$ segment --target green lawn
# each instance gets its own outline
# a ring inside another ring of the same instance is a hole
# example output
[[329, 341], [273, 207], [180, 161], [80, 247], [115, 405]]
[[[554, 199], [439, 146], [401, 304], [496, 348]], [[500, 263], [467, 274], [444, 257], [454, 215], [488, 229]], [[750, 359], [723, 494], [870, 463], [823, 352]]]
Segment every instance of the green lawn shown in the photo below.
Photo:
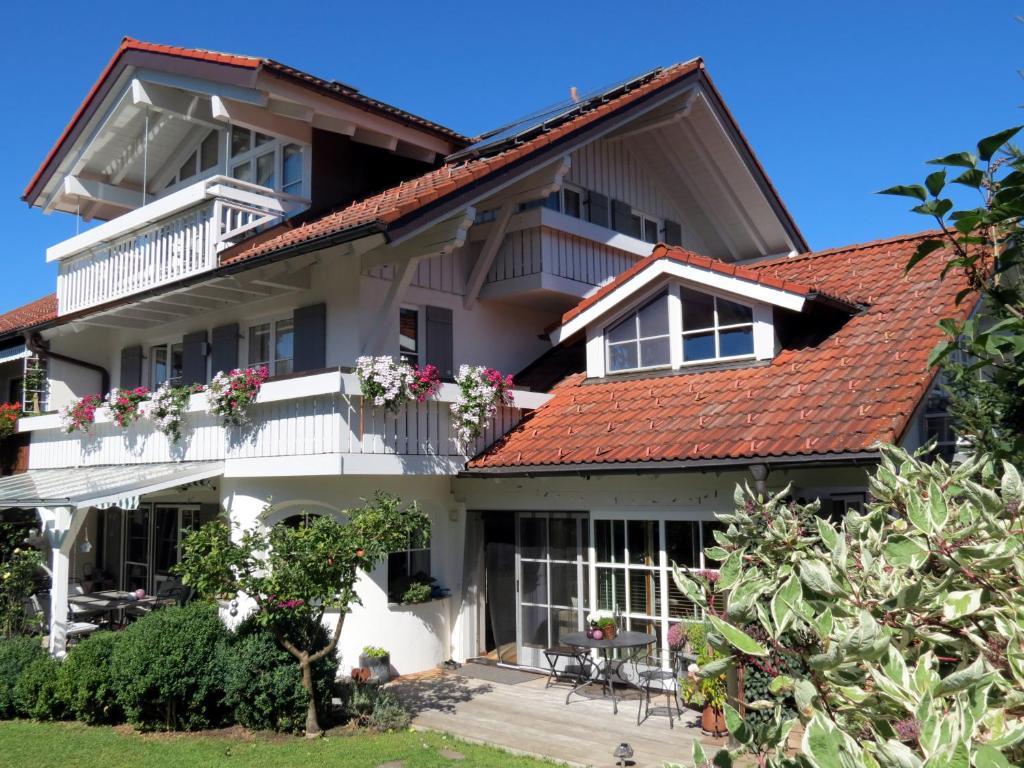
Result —
[[[28, 721], [0, 722], [0, 767], [26, 768], [220, 768], [233, 765], [257, 768], [349, 768], [371, 768], [392, 761], [402, 761], [405, 768], [459, 768], [499, 766], [503, 768], [550, 768], [551, 764], [510, 754], [496, 749], [469, 744], [436, 733], [406, 732], [387, 734], [355, 733], [329, 736], [319, 740], [231, 731], [206, 734], [136, 734], [124, 728], [91, 727], [76, 723], [39, 723]], [[443, 750], [460, 753], [465, 759], [459, 760], [441, 755]]]

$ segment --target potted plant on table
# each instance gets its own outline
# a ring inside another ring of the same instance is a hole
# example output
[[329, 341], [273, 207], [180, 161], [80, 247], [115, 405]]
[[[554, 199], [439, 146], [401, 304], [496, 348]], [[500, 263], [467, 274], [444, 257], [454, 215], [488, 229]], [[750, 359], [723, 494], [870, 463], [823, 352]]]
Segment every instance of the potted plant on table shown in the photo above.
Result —
[[391, 676], [390, 659], [389, 653], [385, 648], [374, 646], [365, 646], [359, 657], [360, 667], [369, 671], [369, 680], [384, 684], [389, 681]]
[[680, 680], [680, 693], [687, 703], [702, 708], [701, 728], [707, 734], [713, 736], [722, 736], [728, 733], [724, 715], [724, 706], [727, 700], [727, 689], [726, 678], [724, 674], [701, 676], [699, 668], [723, 657], [706, 642], [704, 625], [693, 625], [688, 628], [687, 637], [697, 657], [697, 662], [689, 665], [684, 676]]
[[617, 633], [617, 627], [615, 617], [611, 612], [603, 610], [592, 611], [588, 616], [588, 628], [587, 633], [588, 637], [598, 640], [604, 639], [607, 640], [613, 639]]

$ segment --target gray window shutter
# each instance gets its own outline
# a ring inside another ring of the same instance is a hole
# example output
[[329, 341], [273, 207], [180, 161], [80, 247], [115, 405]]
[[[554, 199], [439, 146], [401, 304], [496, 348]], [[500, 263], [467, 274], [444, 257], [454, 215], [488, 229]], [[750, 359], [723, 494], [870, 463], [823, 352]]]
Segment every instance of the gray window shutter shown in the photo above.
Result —
[[297, 372], [321, 369], [326, 366], [326, 304], [322, 303], [295, 309], [293, 314], [294, 346], [293, 371]]
[[426, 317], [425, 361], [437, 368], [442, 379], [450, 381], [454, 379], [453, 340], [453, 314], [451, 309], [433, 306], [426, 306]]
[[182, 343], [182, 384], [187, 385], [207, 382], [207, 334], [206, 329], [184, 335]]
[[120, 368], [120, 388], [132, 389], [141, 386], [142, 382], [142, 371], [143, 351], [140, 345], [128, 347], [121, 349]]
[[593, 191], [589, 191], [587, 198], [587, 219], [592, 223], [605, 227], [609, 227], [608, 210], [608, 198], [605, 196]]
[[617, 200], [612, 200], [612, 213], [613, 217], [612, 228], [621, 233], [637, 238], [641, 236], [638, 223], [633, 215], [631, 206], [627, 203]]
[[666, 219], [664, 223], [664, 241], [666, 245], [682, 246], [682, 237], [681, 226], [679, 223]]
[[211, 339], [211, 369], [214, 374], [218, 372], [228, 372], [238, 367], [238, 353], [239, 327], [236, 323], [216, 327], [212, 330]]

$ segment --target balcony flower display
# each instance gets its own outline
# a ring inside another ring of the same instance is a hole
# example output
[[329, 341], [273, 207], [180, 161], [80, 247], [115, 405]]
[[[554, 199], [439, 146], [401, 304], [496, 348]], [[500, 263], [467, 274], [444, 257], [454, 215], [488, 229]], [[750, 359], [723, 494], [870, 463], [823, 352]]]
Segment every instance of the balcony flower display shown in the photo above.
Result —
[[115, 423], [122, 428], [126, 428], [136, 421], [139, 417], [143, 415], [140, 406], [149, 399], [150, 392], [148, 388], [140, 386], [132, 389], [114, 388], [108, 394], [104, 402], [103, 406]]
[[513, 380], [511, 375], [504, 375], [495, 369], [478, 366], [461, 365], [456, 381], [460, 391], [457, 400], [451, 405], [456, 431], [456, 439], [463, 451], [474, 440], [480, 436], [500, 405], [512, 405], [512, 394]]
[[91, 394], [63, 407], [60, 411], [60, 419], [61, 425], [65, 432], [69, 434], [78, 431], [87, 432], [95, 420], [96, 409], [104, 402], [99, 394]]
[[259, 368], [235, 369], [226, 374], [222, 372], [217, 373], [207, 388], [207, 412], [220, 417], [226, 425], [235, 426], [246, 425], [249, 421], [248, 408], [255, 400], [263, 383], [269, 374], [267, 367], [263, 366]]
[[22, 415], [22, 405], [14, 403], [5, 403], [0, 405], [0, 440], [7, 438], [15, 432], [18, 418]]
[[149, 401], [143, 406], [146, 416], [153, 421], [156, 429], [167, 437], [172, 444], [176, 444], [181, 438], [184, 432], [186, 414], [189, 404], [191, 395], [204, 389], [203, 385], [187, 386], [174, 386], [165, 381], [152, 395]]
[[356, 372], [360, 382], [363, 397], [372, 401], [374, 405], [395, 412], [407, 401], [414, 400], [421, 402], [434, 394], [441, 383], [436, 366], [428, 365], [422, 368], [414, 367], [402, 360], [397, 361], [389, 356], [360, 356], [356, 362]]

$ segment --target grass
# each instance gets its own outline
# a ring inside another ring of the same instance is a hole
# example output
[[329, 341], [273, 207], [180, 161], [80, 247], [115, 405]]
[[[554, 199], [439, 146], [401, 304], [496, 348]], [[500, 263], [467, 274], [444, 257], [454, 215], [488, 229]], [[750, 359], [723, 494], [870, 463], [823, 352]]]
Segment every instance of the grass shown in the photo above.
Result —
[[[489, 768], [550, 768], [551, 763], [513, 755], [498, 749], [466, 743], [438, 733], [409, 731], [384, 734], [361, 732], [332, 733], [323, 739], [310, 741], [297, 737], [250, 733], [241, 729], [191, 734], [139, 734], [127, 728], [94, 727], [76, 723], [41, 723], [29, 721], [0, 721], [0, 766], [44, 768], [218, 768], [234, 765], [249, 768], [320, 768], [370, 768], [393, 761], [401, 761], [405, 768]], [[457, 752], [465, 757], [461, 761], [441, 755], [442, 749]]]

